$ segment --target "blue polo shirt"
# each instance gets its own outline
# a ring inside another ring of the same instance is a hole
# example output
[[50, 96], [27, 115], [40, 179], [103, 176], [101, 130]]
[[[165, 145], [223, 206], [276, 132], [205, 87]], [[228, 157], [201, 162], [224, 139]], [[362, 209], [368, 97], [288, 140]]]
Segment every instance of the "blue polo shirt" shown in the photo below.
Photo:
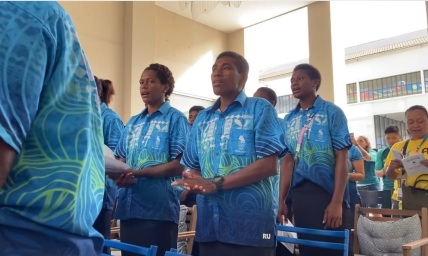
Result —
[[[170, 106], [170, 102], [164, 102], [157, 111], [149, 115], [147, 109], [141, 113], [131, 118], [127, 124], [115, 151], [115, 155], [126, 160], [126, 163], [134, 170], [138, 170], [157, 165], [163, 164], [180, 157], [184, 150], [190, 128], [186, 116], [178, 110]], [[116, 212], [116, 218], [121, 219], [137, 218], [141, 219], [171, 221], [178, 223], [179, 217], [179, 200], [176, 188], [170, 185], [175, 179], [175, 177], [168, 177], [164, 178], [137, 178], [135, 183], [129, 187], [119, 189], [118, 198], [118, 204]]]
[[[101, 105], [101, 114], [103, 122], [103, 128], [104, 144], [108, 146], [112, 151], [114, 151], [118, 143], [124, 128], [123, 122], [116, 112], [110, 108], [103, 102]], [[103, 204], [103, 208], [107, 209], [112, 211], [114, 207], [114, 203], [116, 198], [117, 188], [115, 182], [111, 179], [106, 177], [106, 189]]]
[[[220, 100], [211, 107], [199, 112], [191, 131], [181, 163], [191, 169], [200, 170], [203, 177], [210, 179], [217, 175], [225, 176], [239, 171], [259, 159], [274, 154], [283, 155], [285, 147], [283, 133], [274, 108], [266, 100], [258, 98], [248, 98], [242, 91], [233, 103], [228, 106], [224, 112], [219, 111]], [[208, 195], [198, 195], [197, 199], [198, 217], [196, 231], [196, 240], [200, 242], [217, 241], [241, 245], [264, 247], [275, 247], [275, 229], [274, 194], [273, 181], [270, 177], [250, 185], [228, 190], [224, 190]]]
[[[336, 161], [334, 151], [348, 148], [352, 145], [351, 142], [347, 125], [347, 120], [343, 112], [339, 107], [332, 103], [324, 100], [319, 95], [313, 105], [307, 110], [301, 109], [299, 104], [288, 114], [284, 117], [284, 125], [286, 141], [288, 148], [288, 152], [295, 157], [298, 138], [302, 128], [307, 122], [308, 118], [312, 116], [312, 120], [304, 133], [300, 151], [298, 157], [299, 161], [293, 173], [292, 188], [297, 186], [304, 181], [308, 180], [318, 185], [333, 195], [334, 189], [334, 177]], [[344, 198], [346, 202], [348, 198], [345, 191]]]
[[103, 237], [91, 227], [101, 208], [104, 191], [104, 161], [100, 107], [96, 84], [76, 34], [72, 21], [60, 5], [54, 2], [0, 2], [0, 137], [18, 153], [5, 183], [0, 190], [0, 255], [96, 255], [102, 252]]
[[[349, 162], [348, 170], [349, 174], [354, 172], [354, 168], [353, 167], [352, 162], [363, 159], [363, 156], [361, 152], [356, 146], [352, 145], [348, 152], [348, 156]], [[348, 184], [350, 199], [350, 203], [351, 207], [354, 207], [356, 203], [360, 203], [359, 197], [359, 193], [357, 189], [357, 182], [355, 181], [350, 181], [349, 179]]]

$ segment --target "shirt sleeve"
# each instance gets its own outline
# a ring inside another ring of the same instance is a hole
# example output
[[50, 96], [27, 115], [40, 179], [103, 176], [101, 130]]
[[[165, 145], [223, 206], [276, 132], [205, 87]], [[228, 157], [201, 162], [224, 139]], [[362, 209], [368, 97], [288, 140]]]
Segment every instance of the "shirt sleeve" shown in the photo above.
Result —
[[260, 113], [255, 113], [254, 121], [255, 143], [255, 147], [257, 158], [258, 159], [278, 153], [280, 159], [284, 156], [286, 152], [286, 148], [284, 131], [278, 119], [277, 114], [274, 108], [270, 105], [263, 105]]
[[32, 23], [22, 27], [20, 31], [16, 31], [16, 25], [10, 28], [6, 27], [0, 34], [0, 116], [0, 138], [2, 139], [15, 150], [19, 153], [21, 148], [38, 110], [40, 97], [48, 67], [48, 52], [46, 40], [51, 40], [45, 35], [49, 34], [36, 22]]
[[362, 154], [359, 149], [354, 146], [350, 146], [352, 147], [350, 148], [349, 153], [350, 157], [349, 157], [351, 162], [358, 160], [360, 160], [364, 158]]
[[199, 122], [203, 119], [202, 117], [206, 113], [199, 113], [190, 130], [190, 133], [187, 140], [183, 156], [180, 163], [190, 169], [200, 170], [201, 169], [199, 160], [198, 147]]
[[346, 148], [349, 149], [352, 144], [350, 138], [347, 122], [347, 119], [343, 111], [339, 107], [330, 105], [326, 108], [336, 108], [334, 109], [327, 109], [327, 113], [334, 113], [330, 116], [329, 114], [329, 128], [331, 136], [333, 150], [336, 151], [341, 150]]
[[126, 155], [127, 149], [127, 139], [129, 132], [128, 133], [129, 127], [129, 121], [128, 123], [125, 127], [122, 132], [119, 140], [114, 151], [115, 156], [126, 160], [126, 159], [127, 153]]
[[187, 139], [189, 134], [190, 126], [185, 116], [180, 114], [178, 117], [173, 119], [172, 126], [170, 132], [171, 136], [170, 141], [170, 153], [171, 159], [175, 159], [180, 155], [182, 154], [186, 146]]
[[372, 162], [376, 162], [377, 156], [377, 152], [374, 150], [369, 150], [369, 152], [368, 152], [370, 157], [370, 161]]
[[391, 148], [385, 160], [384, 168], [385, 167], [387, 167], [391, 164], [390, 163], [394, 158], [393, 154], [393, 150], [400, 151], [401, 153], [401, 151], [404, 146], [405, 141], [401, 142], [399, 142], [394, 144]]
[[108, 147], [114, 151], [116, 148], [117, 144], [118, 144], [124, 129], [124, 127], [122, 121], [119, 117], [115, 116], [110, 119], [106, 125], [105, 134], [104, 132], [105, 143]]

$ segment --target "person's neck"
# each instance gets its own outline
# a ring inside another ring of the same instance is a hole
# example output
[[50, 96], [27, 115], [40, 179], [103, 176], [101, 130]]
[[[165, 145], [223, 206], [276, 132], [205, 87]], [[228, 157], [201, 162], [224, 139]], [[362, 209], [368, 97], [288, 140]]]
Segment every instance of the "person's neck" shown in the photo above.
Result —
[[148, 112], [149, 115], [157, 111], [164, 102], [158, 102], [160, 103], [152, 104], [147, 104], [147, 108]]
[[232, 95], [225, 96], [221, 96], [220, 99], [220, 104], [219, 108], [222, 113], [230, 104], [234, 102], [240, 92], [237, 93]]
[[317, 96], [318, 95], [314, 94], [312, 95], [311, 95], [303, 99], [301, 99], [299, 100], [300, 108], [305, 110], [312, 106], [313, 106], [313, 105], [316, 100]]
[[416, 135], [411, 137], [411, 140], [420, 140], [424, 138], [426, 138], [424, 137], [428, 135], [428, 134], [422, 136], [420, 135]]

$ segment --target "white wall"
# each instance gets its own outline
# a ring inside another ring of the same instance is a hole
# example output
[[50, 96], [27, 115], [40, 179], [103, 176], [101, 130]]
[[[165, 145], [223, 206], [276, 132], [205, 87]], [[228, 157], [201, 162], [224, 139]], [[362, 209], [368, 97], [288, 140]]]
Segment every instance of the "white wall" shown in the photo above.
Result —
[[346, 83], [369, 80], [390, 76], [412, 72], [428, 69], [428, 58], [422, 56], [428, 56], [428, 45], [424, 45], [422, 46], [417, 46], [410, 48], [369, 56], [356, 60], [348, 61], [346, 65]]
[[[426, 70], [428, 69], [428, 58], [423, 58], [420, 56], [428, 56], [428, 45], [421, 46], [384, 53], [362, 58], [357, 61], [348, 62], [346, 66], [346, 75], [347, 83], [357, 82], [391, 76], [412, 72]], [[393, 113], [404, 113], [406, 109], [413, 105], [423, 105], [428, 107], [428, 94], [422, 92], [422, 94], [399, 97], [377, 100], [352, 104], [348, 104], [344, 110], [347, 117], [350, 131], [357, 135], [363, 135], [368, 136], [371, 142], [375, 142], [374, 115], [383, 115]], [[421, 87], [425, 86], [424, 80]]]

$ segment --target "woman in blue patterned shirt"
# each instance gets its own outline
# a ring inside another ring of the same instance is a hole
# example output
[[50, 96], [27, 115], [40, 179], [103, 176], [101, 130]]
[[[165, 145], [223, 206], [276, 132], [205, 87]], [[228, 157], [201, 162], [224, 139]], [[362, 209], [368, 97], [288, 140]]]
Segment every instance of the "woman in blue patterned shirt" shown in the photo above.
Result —
[[[121, 241], [142, 246], [158, 245], [158, 255], [162, 255], [171, 248], [176, 248], [177, 243], [179, 212], [179, 199], [175, 188], [170, 185], [176, 176], [180, 176], [184, 169], [180, 162], [187, 138], [189, 126], [186, 116], [178, 110], [170, 106], [168, 99], [174, 88], [174, 79], [171, 72], [166, 66], [159, 64], [152, 64], [143, 71], [140, 80], [140, 95], [146, 107], [142, 112], [132, 117], [127, 124], [115, 151], [115, 155], [125, 162], [131, 167], [132, 171], [115, 178], [117, 186], [121, 187], [118, 194], [118, 204], [115, 217], [121, 220]], [[122, 256], [135, 255], [123, 251]]]

